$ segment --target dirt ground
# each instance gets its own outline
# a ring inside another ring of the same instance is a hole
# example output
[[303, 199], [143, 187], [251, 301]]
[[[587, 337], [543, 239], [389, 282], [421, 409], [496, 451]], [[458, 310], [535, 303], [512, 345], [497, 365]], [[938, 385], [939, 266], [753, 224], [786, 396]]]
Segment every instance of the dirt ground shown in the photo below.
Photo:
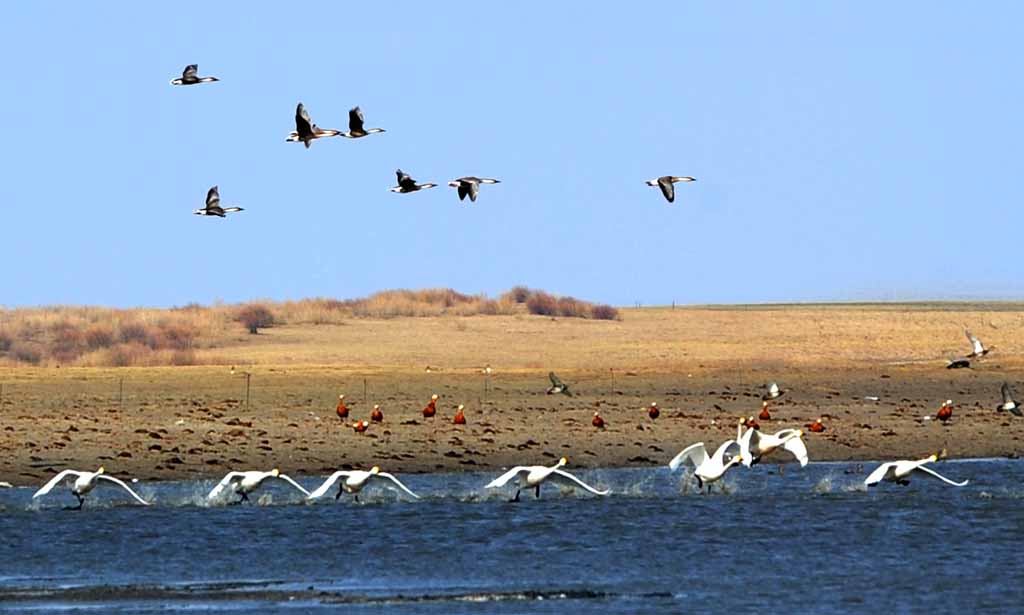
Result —
[[[661, 465], [690, 442], [703, 441], [713, 447], [735, 435], [737, 418], [761, 411], [760, 384], [776, 380], [787, 393], [770, 405], [771, 421], [760, 421], [763, 432], [802, 426], [822, 416], [826, 432], [804, 436], [812, 460], [868, 460], [918, 457], [945, 448], [950, 457], [1013, 456], [1023, 452], [1024, 420], [995, 410], [1004, 380], [1024, 390], [1024, 326], [1020, 306], [847, 307], [653, 310], [626, 310], [621, 323], [561, 322], [544, 318], [492, 317], [401, 319], [329, 327], [281, 328], [229, 349], [234, 356], [250, 345], [249, 361], [232, 372], [229, 365], [147, 368], [8, 368], [0, 370], [0, 480], [35, 485], [62, 468], [89, 469], [102, 465], [114, 475], [150, 479], [215, 478], [230, 470], [282, 468], [287, 473], [312, 474], [375, 465], [398, 473], [494, 469], [515, 464], [547, 464], [565, 455], [570, 467]], [[967, 351], [963, 323], [998, 348], [972, 369], [945, 370], [945, 359]], [[373, 403], [380, 404], [386, 419], [360, 436], [349, 423], [367, 417]], [[548, 369], [555, 369], [576, 395], [546, 394]], [[947, 397], [954, 402], [954, 417], [946, 424], [927, 419]], [[348, 423], [334, 416], [338, 395], [344, 393], [353, 413]], [[437, 417], [425, 420], [420, 412], [432, 393], [440, 395]], [[465, 404], [468, 426], [453, 426], [451, 418], [458, 403]], [[595, 409], [608, 422], [602, 431], [590, 425]], [[662, 409], [660, 419], [650, 420], [646, 410], [652, 400]], [[338, 354], [318, 365], [301, 361]], [[458, 336], [476, 330], [480, 336], [460, 341]], [[494, 369], [489, 377], [480, 370], [485, 363]]]

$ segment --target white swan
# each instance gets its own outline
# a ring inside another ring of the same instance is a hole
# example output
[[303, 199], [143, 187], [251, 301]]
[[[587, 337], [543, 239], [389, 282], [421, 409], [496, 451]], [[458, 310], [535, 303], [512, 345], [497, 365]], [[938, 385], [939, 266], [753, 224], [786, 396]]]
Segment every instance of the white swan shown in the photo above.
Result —
[[208, 493], [207, 500], [216, 499], [229, 486], [233, 492], [240, 495], [241, 499], [237, 503], [249, 500], [248, 495], [260, 487], [267, 479], [274, 478], [283, 480], [307, 496], [309, 496], [309, 492], [292, 479], [276, 468], [266, 472], [258, 471], [233, 471], [226, 474], [218, 484]]
[[934, 454], [927, 458], [915, 461], [911, 460], [902, 460], [884, 463], [874, 470], [864, 481], [865, 486], [872, 486], [884, 481], [895, 482], [902, 485], [909, 485], [909, 476], [915, 471], [919, 471], [953, 486], [961, 487], [967, 485], [969, 481], [955, 482], [926, 467], [925, 464], [935, 462], [939, 459], [938, 455]]
[[759, 462], [761, 458], [768, 456], [781, 447], [794, 455], [802, 467], [806, 466], [809, 460], [806, 447], [802, 439], [803, 431], [798, 429], [785, 429], [772, 434], [765, 434], [756, 429], [751, 428], [746, 430], [738, 439], [742, 464], [747, 467]]
[[337, 471], [330, 475], [321, 486], [308, 495], [306, 499], [316, 499], [324, 496], [333, 485], [341, 479], [345, 479], [339, 486], [335, 499], [339, 499], [344, 491], [353, 494], [358, 502], [358, 493], [374, 478], [388, 479], [399, 489], [414, 498], [419, 499], [419, 496], [412, 492], [393, 475], [385, 472], [381, 472], [379, 467], [375, 466], [368, 471]]
[[741, 461], [739, 444], [734, 440], [726, 440], [715, 452], [713, 456], [708, 457], [703, 441], [687, 447], [672, 459], [669, 464], [669, 468], [674, 471], [685, 462], [690, 461], [695, 467], [694, 474], [698, 481], [698, 487], [703, 488], [704, 484], [708, 483], [708, 494], [711, 489], [711, 484], [722, 478], [728, 469]]
[[56, 475], [33, 495], [33, 499], [47, 494], [56, 486], [67, 481], [71, 483], [70, 488], [71, 492], [78, 500], [79, 504], [75, 509], [81, 509], [84, 503], [84, 496], [90, 492], [98, 485], [100, 480], [110, 482], [119, 486], [128, 492], [135, 500], [144, 505], [151, 505], [128, 486], [125, 482], [105, 474], [105, 469], [101, 467], [95, 472], [87, 472], [71, 470], [64, 470]]
[[573, 475], [559, 468], [567, 464], [567, 458], [563, 457], [553, 466], [516, 466], [487, 484], [485, 488], [497, 488], [503, 486], [513, 479], [517, 479], [517, 491], [511, 501], [519, 501], [520, 491], [524, 488], [535, 488], [535, 497], [539, 498], [541, 484], [550, 479], [568, 486], [581, 488], [595, 495], [609, 495], [609, 490], [598, 490], [588, 485]]

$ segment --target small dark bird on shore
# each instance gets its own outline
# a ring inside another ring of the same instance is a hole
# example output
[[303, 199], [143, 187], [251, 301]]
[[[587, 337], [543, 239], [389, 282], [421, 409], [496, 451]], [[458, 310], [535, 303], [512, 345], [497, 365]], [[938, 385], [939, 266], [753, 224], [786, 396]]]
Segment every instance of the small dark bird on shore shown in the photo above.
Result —
[[963, 358], [965, 359], [959, 359], [948, 361], [946, 369], [959, 369], [970, 368], [971, 364], [969, 359]]

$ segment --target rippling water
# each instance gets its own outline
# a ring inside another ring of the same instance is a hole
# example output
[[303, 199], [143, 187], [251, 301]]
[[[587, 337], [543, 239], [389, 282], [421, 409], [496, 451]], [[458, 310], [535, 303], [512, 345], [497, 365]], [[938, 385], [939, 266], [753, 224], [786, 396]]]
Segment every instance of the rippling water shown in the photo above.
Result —
[[[609, 613], [669, 613], [750, 608], [788, 612], [1016, 612], [1024, 602], [1024, 564], [1020, 546], [1024, 531], [1024, 461], [943, 462], [938, 470], [956, 479], [970, 478], [970, 486], [958, 489], [918, 478], [910, 486], [884, 485], [866, 492], [854, 464], [789, 465], [781, 477], [772, 465], [730, 472], [725, 494], [699, 495], [687, 481], [662, 469], [582, 471], [582, 478], [614, 492], [606, 498], [576, 495], [545, 484], [540, 501], [524, 492], [520, 504], [506, 502], [512, 491], [485, 492], [482, 486], [495, 474], [407, 475], [401, 478], [425, 499], [405, 501], [385, 489], [368, 487], [357, 504], [346, 498], [307, 505], [281, 486], [265, 490], [255, 505], [206, 507], [203, 498], [213, 482], [140, 485], [142, 494], [156, 501], [152, 508], [134, 506], [116, 490], [97, 488], [81, 512], [63, 511], [75, 498], [56, 491], [41, 502], [30, 500], [32, 489], [0, 490], [0, 611], [126, 613], [185, 610], [260, 612], [562, 613], [583, 611]], [[300, 481], [312, 489], [316, 477]]]

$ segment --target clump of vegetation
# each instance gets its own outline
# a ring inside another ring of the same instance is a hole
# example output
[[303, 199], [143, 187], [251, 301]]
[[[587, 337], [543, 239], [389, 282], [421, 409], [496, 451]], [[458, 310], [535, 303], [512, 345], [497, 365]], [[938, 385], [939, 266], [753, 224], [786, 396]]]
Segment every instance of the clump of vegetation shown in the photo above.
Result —
[[606, 304], [592, 305], [591, 312], [591, 318], [598, 320], [620, 320], [619, 310], [612, 306]]
[[267, 328], [273, 326], [275, 321], [274, 316], [268, 307], [262, 304], [248, 304], [240, 309], [237, 316], [237, 320], [243, 324], [248, 330], [250, 334], [257, 334], [259, 328]]

